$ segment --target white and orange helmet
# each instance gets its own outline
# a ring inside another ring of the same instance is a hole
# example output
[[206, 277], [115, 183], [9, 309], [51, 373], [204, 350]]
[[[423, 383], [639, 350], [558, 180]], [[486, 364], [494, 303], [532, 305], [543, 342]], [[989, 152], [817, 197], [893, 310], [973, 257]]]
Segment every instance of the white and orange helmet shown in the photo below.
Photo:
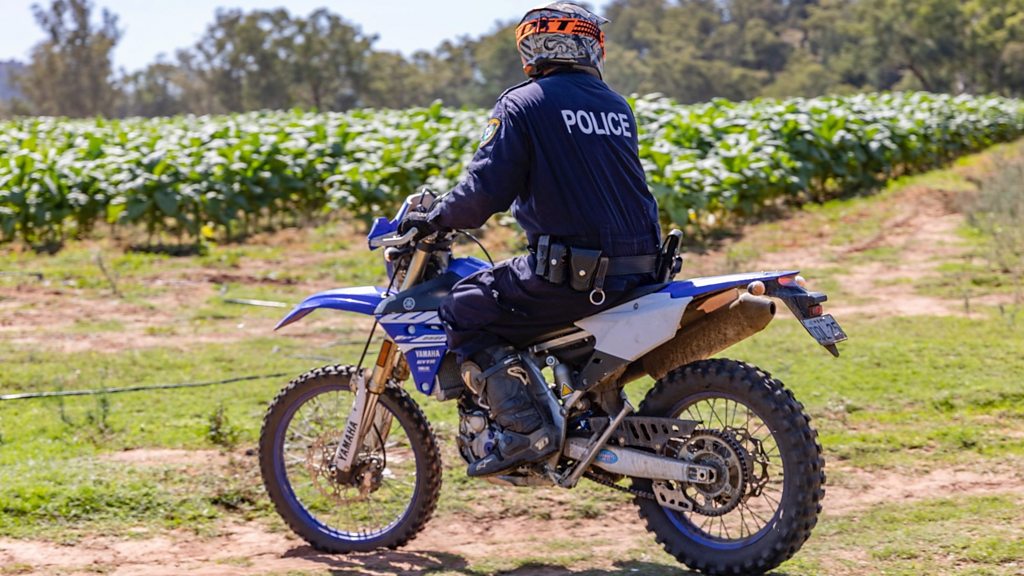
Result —
[[526, 13], [516, 30], [517, 45], [526, 75], [532, 78], [541, 75], [546, 67], [553, 65], [566, 65], [593, 69], [602, 79], [605, 59], [605, 38], [601, 27], [607, 20], [574, 3], [568, 2], [556, 2], [532, 9]]

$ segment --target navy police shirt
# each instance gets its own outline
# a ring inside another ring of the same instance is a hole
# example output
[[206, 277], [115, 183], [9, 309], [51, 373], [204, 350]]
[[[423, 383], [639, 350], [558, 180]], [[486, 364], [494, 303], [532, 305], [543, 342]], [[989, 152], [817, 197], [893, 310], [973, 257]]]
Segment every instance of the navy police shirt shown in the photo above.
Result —
[[478, 228], [493, 214], [509, 209], [527, 234], [531, 247], [540, 235], [548, 234], [568, 244], [600, 249], [611, 257], [657, 253], [660, 242], [657, 204], [648, 189], [638, 154], [637, 124], [628, 103], [601, 80], [585, 72], [565, 71], [530, 81], [506, 91], [497, 102], [465, 179], [443, 198], [430, 217], [435, 223], [448, 228]]

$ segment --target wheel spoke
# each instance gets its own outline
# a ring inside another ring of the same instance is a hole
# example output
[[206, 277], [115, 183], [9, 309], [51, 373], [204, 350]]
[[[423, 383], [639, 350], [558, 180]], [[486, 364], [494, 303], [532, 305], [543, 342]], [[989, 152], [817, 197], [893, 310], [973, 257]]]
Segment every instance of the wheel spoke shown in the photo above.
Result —
[[711, 417], [716, 420], [721, 424], [723, 428], [726, 426], [720, 415], [718, 413], [717, 406], [716, 406], [718, 398], [712, 398], [710, 406], [711, 413]]
[[743, 503], [739, 506], [746, 509], [747, 513], [751, 515], [755, 519], [761, 523], [761, 527], [765, 526], [768, 522], [759, 515], [745, 503]]
[[696, 411], [697, 415], [696, 421], [697, 420], [707, 425], [708, 424], [702, 414], [700, 408], [700, 404], [696, 404], [691, 407], [691, 408]]
[[734, 400], [730, 400], [733, 409], [732, 412], [732, 416], [728, 419], [727, 426], [732, 427], [736, 426], [738, 417], [740, 409], [740, 404]]
[[712, 521], [713, 517], [709, 516], [707, 516], [702, 524], [701, 523], [700, 529], [703, 531], [708, 524]]
[[740, 517], [741, 521], [740, 536], [741, 539], [748, 535], [752, 534], [747, 526], [747, 521], [744, 509], [742, 505], [739, 508]]

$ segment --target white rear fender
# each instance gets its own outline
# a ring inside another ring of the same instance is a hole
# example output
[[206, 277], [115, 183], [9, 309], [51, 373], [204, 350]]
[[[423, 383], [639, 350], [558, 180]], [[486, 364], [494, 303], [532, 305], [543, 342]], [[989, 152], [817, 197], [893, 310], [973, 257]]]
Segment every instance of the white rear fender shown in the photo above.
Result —
[[658, 292], [633, 300], [578, 321], [575, 324], [594, 336], [597, 351], [622, 360], [634, 361], [675, 336], [678, 330], [684, 311], [693, 298], [688, 296], [673, 298], [671, 294], [664, 292]]

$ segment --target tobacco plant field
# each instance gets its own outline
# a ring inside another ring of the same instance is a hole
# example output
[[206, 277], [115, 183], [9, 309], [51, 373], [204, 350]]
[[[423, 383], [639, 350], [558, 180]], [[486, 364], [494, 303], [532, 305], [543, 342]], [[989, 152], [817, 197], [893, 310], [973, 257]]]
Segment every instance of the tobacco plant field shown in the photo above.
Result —
[[[474, 152], [488, 112], [446, 109], [437, 104], [429, 108], [405, 110], [358, 110], [345, 113], [259, 112], [228, 116], [74, 121], [58, 118], [26, 118], [0, 123], [0, 240], [52, 245], [101, 227], [142, 229], [157, 240], [197, 241], [204, 238], [232, 239], [256, 230], [301, 223], [339, 209], [360, 220], [387, 211], [420, 184], [443, 190], [455, 183]], [[876, 185], [894, 175], [926, 170], [963, 154], [1024, 135], [1024, 103], [1014, 99], [910, 93], [887, 93], [849, 96], [735, 103], [722, 100], [686, 107], [653, 95], [632, 100], [640, 130], [640, 151], [652, 191], [658, 197], [665, 221], [699, 230], [735, 215], [749, 215], [774, 202], [820, 200]]]

